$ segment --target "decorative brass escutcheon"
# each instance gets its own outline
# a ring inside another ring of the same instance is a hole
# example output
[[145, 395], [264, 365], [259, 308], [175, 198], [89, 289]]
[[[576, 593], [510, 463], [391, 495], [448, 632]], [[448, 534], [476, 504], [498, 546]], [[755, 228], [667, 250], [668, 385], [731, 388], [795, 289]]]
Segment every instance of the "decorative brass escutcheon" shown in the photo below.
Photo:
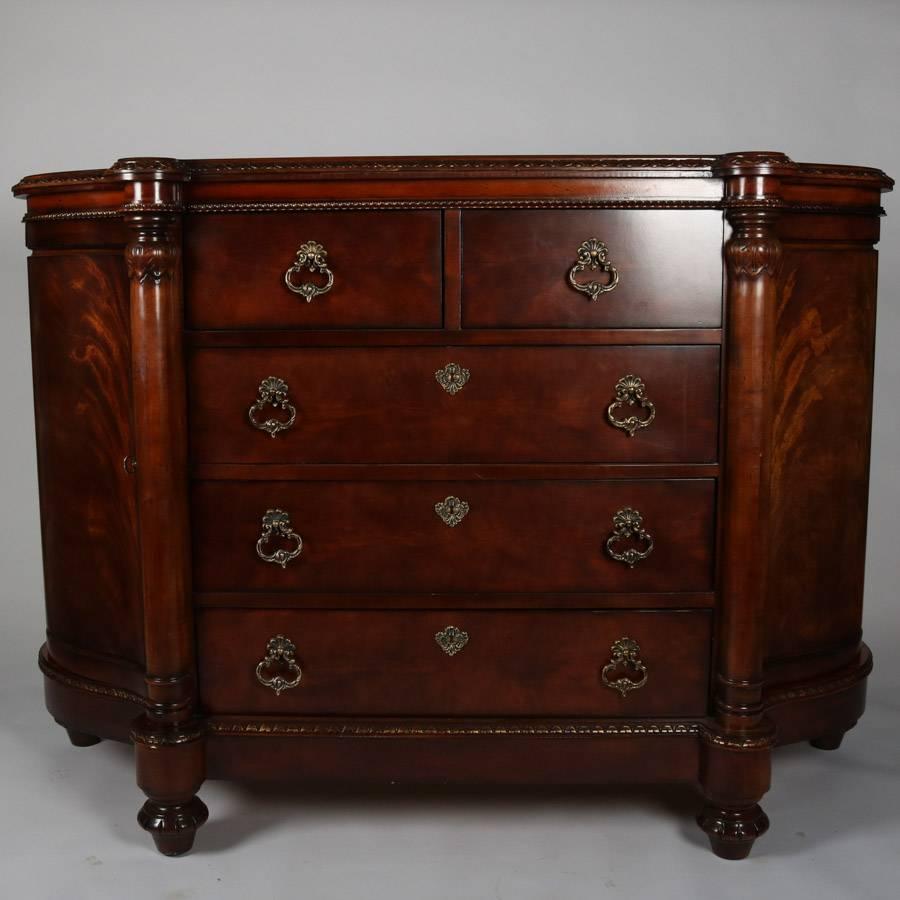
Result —
[[466, 501], [454, 496], [448, 496], [442, 501], [435, 504], [434, 509], [437, 514], [445, 524], [451, 527], [458, 525], [469, 512], [469, 505]]
[[[611, 647], [612, 660], [604, 666], [601, 672], [602, 681], [608, 687], [619, 692], [623, 698], [630, 691], [640, 689], [647, 683], [648, 671], [640, 658], [640, 648], [636, 641], [628, 637], [622, 637], [614, 642]], [[624, 675], [611, 681], [611, 676], [620, 669]], [[638, 676], [635, 680], [625, 676], [628, 671]]]
[[436, 633], [434, 637], [436, 642], [447, 655], [453, 656], [465, 647], [469, 639], [468, 633], [455, 626], [451, 625]]
[[[286, 569], [287, 564], [301, 554], [303, 546], [303, 539], [293, 531], [288, 513], [280, 509], [268, 509], [262, 519], [262, 532], [256, 544], [256, 551], [259, 558], [268, 563], [275, 563]], [[279, 538], [294, 542], [294, 549], [289, 550], [282, 548], [278, 548], [271, 553], [265, 551], [265, 546], [272, 538]]]
[[470, 376], [470, 371], [456, 363], [451, 362], [435, 372], [435, 377], [437, 381], [446, 392], [451, 395], [457, 394], [466, 384], [469, 380]]
[[[613, 518], [613, 531], [606, 541], [606, 550], [613, 559], [625, 563], [629, 568], [633, 568], [636, 563], [647, 558], [654, 548], [654, 541], [650, 534], [644, 529], [642, 516], [639, 511], [626, 507], [616, 512]], [[633, 547], [629, 547], [618, 553], [614, 548], [617, 543], [631, 540], [645, 543], [647, 548], [641, 551]]]
[[[258, 397], [248, 410], [248, 418], [253, 427], [266, 432], [273, 438], [280, 432], [290, 429], [294, 424], [296, 417], [296, 408], [288, 401], [288, 384], [281, 379], [274, 376], [269, 376], [260, 383], [258, 390]], [[281, 410], [287, 413], [288, 419], [267, 418], [260, 420], [259, 416], [264, 413], [266, 406], [270, 406], [277, 410]]]
[[[609, 260], [607, 244], [596, 238], [590, 238], [582, 243], [577, 250], [576, 262], [569, 271], [568, 276], [569, 283], [575, 290], [587, 294], [592, 301], [596, 301], [601, 294], [614, 290], [618, 284], [619, 278], [617, 270]], [[575, 276], [584, 270], [593, 271], [600, 270], [608, 276], [607, 282], [603, 283], [593, 280], [581, 283], [576, 280]]]
[[[646, 386], [640, 377], [633, 375], [625, 375], [617, 383], [615, 387], [615, 399], [609, 406], [607, 410], [607, 419], [613, 426], [625, 430], [629, 437], [633, 437], [636, 431], [648, 427], [653, 421], [656, 414], [655, 406], [645, 395]], [[626, 406], [633, 407], [638, 407], [647, 411], [646, 417], [642, 419], [635, 415], [631, 414], [624, 418], [617, 418], [615, 412]]]
[[265, 658], [259, 662], [256, 668], [256, 677], [260, 684], [271, 689], [278, 695], [285, 690], [295, 688], [299, 685], [302, 677], [302, 671], [295, 659], [296, 646], [292, 641], [283, 635], [277, 635], [268, 641]]
[[[308, 304], [315, 297], [327, 293], [331, 288], [334, 282], [334, 275], [327, 265], [327, 252], [323, 245], [313, 240], [302, 243], [296, 254], [295, 262], [285, 271], [284, 280], [289, 290], [304, 297]], [[322, 285], [303, 281], [296, 283], [295, 276], [302, 276], [304, 268], [312, 273], [318, 273], [326, 277], [326, 283]]]

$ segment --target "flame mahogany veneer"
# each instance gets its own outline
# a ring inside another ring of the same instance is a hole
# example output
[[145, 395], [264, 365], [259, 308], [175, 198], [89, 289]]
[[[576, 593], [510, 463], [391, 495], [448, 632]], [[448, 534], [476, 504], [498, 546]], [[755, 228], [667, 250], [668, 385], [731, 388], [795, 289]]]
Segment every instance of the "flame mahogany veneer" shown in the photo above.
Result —
[[165, 855], [185, 853], [208, 814], [197, 793], [205, 777], [331, 782], [554, 783], [689, 783], [705, 798], [698, 820], [719, 857], [742, 859], [769, 824], [758, 803], [768, 788], [773, 747], [796, 740], [833, 750], [861, 715], [871, 660], [861, 629], [880, 196], [893, 182], [876, 169], [796, 163], [778, 152], [717, 156], [259, 159], [229, 160], [121, 159], [109, 169], [30, 176], [13, 189], [26, 199], [35, 398], [48, 633], [39, 655], [49, 711], [79, 747], [103, 738], [133, 742], [145, 803], [137, 817]]

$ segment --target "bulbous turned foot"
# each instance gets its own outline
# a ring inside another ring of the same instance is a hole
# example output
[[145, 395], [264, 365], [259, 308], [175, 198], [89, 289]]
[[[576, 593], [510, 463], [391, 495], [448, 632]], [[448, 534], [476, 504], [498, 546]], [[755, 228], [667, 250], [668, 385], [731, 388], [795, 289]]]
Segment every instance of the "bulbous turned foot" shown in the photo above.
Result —
[[713, 853], [718, 857], [729, 860], [737, 860], [747, 858], [756, 839], [768, 831], [769, 819], [758, 804], [744, 809], [723, 809], [707, 805], [697, 818], [698, 825], [708, 836]]
[[810, 745], [817, 749], [829, 751], [837, 750], [841, 746], [845, 732], [840, 731], [820, 736], [820, 737], [810, 740]]
[[139, 811], [137, 819], [142, 828], [150, 833], [159, 852], [167, 856], [180, 856], [190, 851], [193, 846], [196, 830], [208, 820], [208, 810], [202, 800], [195, 796], [187, 804], [167, 806], [148, 800]]
[[65, 728], [72, 745], [76, 747], [87, 747], [96, 745], [100, 743], [102, 739], [96, 736], [84, 733], [70, 728]]

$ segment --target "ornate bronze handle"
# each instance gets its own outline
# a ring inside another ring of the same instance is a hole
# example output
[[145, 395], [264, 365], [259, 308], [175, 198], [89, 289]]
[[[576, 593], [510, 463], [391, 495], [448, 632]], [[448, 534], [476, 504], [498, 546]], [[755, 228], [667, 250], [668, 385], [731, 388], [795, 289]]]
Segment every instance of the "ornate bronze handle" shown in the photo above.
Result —
[[[642, 516], [639, 511], [627, 507], [617, 511], [613, 519], [613, 531], [606, 541], [606, 550], [613, 559], [625, 563], [629, 568], [633, 568], [636, 563], [647, 558], [654, 548], [654, 541], [650, 534], [644, 529]], [[621, 552], [617, 552], [613, 547], [621, 541], [635, 541], [645, 543], [647, 548], [641, 551], [634, 547], [628, 547]]]
[[470, 379], [470, 371], [456, 363], [451, 362], [435, 372], [435, 377], [437, 381], [448, 394], [454, 395], [460, 391]]
[[[277, 635], [268, 641], [265, 658], [259, 662], [256, 668], [256, 677], [260, 684], [273, 690], [278, 696], [284, 690], [295, 688], [300, 684], [302, 676], [302, 670], [295, 660], [296, 647], [292, 641], [283, 635]], [[285, 673], [291, 677], [285, 677]]]
[[[324, 246], [312, 240], [302, 244], [296, 254], [295, 262], [286, 270], [284, 278], [285, 284], [291, 291], [304, 297], [308, 303], [315, 297], [327, 293], [331, 288], [334, 282], [334, 275], [327, 265], [327, 253]], [[304, 268], [313, 273], [318, 272], [326, 277], [326, 284], [318, 285], [311, 282], [295, 283], [294, 276], [302, 274]]]
[[[604, 666], [601, 672], [602, 681], [608, 687], [619, 692], [623, 698], [630, 691], [640, 689], [647, 683], [648, 671], [640, 658], [640, 648], [637, 642], [627, 637], [622, 637], [614, 642], [611, 647], [612, 658], [608, 664]], [[621, 669], [624, 674], [612, 681], [610, 676]], [[638, 675], [637, 680], [626, 676], [629, 672]]]
[[450, 527], [454, 527], [460, 523], [469, 512], [469, 505], [466, 501], [454, 496], [448, 496], [442, 501], [435, 504], [434, 508], [436, 513], [443, 522]]
[[[633, 375], [626, 375], [617, 382], [615, 389], [615, 400], [609, 406], [607, 410], [607, 419], [613, 426], [625, 430], [632, 438], [637, 430], [648, 427], [654, 420], [656, 412], [654, 404], [645, 395], [645, 385], [639, 376]], [[639, 407], [648, 411], [645, 418], [641, 419], [634, 415], [629, 415], [625, 418], [619, 419], [614, 416], [615, 411], [626, 406]]]
[[453, 656], [465, 647], [469, 639], [468, 633], [451, 624], [435, 634], [434, 638], [439, 647], [449, 656]]
[[[302, 538], [292, 529], [288, 512], [278, 509], [268, 509], [262, 519], [262, 532], [256, 544], [256, 551], [259, 558], [268, 563], [275, 563], [285, 568], [289, 562], [299, 556], [302, 552], [303, 542]], [[279, 538], [294, 542], [295, 546], [290, 550], [278, 548], [271, 553], [265, 552], [265, 545], [271, 538]]]
[[[608, 249], [605, 243], [596, 238], [592, 238], [583, 242], [578, 248], [576, 262], [569, 271], [568, 276], [569, 283], [575, 290], [589, 295], [591, 301], [596, 301], [600, 294], [614, 290], [619, 282], [619, 278], [617, 270], [608, 259]], [[594, 271], [599, 270], [608, 275], [608, 281], [604, 284], [593, 280], [583, 283], [576, 281], [575, 275], [585, 270]]]
[[[288, 384], [279, 378], [271, 376], [261, 382], [258, 389], [258, 397], [248, 410], [248, 418], [253, 427], [266, 432], [273, 438], [280, 432], [290, 429], [294, 424], [296, 417], [296, 409], [288, 400]], [[258, 417], [264, 410], [267, 405], [285, 411], [289, 417], [285, 420], [267, 418], [261, 421]]]

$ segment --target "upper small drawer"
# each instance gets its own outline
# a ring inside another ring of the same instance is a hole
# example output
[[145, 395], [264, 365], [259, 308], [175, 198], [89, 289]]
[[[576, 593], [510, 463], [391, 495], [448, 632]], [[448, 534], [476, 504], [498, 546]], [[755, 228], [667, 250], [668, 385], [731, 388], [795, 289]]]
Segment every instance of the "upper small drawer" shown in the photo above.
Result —
[[441, 250], [440, 212], [400, 212], [319, 212], [300, 214], [231, 214], [190, 216], [185, 245], [185, 286], [188, 327], [200, 329], [281, 328], [434, 328], [442, 325]]
[[[722, 216], [714, 210], [528, 210], [520, 211], [464, 211], [462, 218], [463, 265], [462, 296], [463, 326], [469, 328], [539, 327], [590, 328], [673, 328], [720, 327], [722, 315]], [[593, 282], [603, 290], [592, 298], [588, 285]]]

